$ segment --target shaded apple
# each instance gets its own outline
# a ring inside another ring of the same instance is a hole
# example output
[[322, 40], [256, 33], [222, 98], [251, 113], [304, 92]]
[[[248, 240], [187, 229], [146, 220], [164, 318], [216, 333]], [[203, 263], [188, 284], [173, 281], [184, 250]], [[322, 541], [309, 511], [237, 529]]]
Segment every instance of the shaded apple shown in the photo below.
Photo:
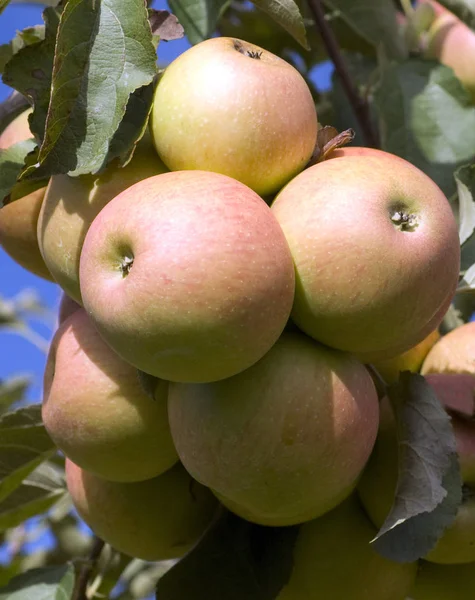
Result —
[[296, 290], [292, 318], [304, 332], [329, 346], [354, 353], [365, 362], [379, 361], [403, 353], [419, 343], [439, 325], [452, 299], [459, 278], [460, 250], [457, 226], [448, 201], [436, 184], [421, 171], [406, 161], [387, 153], [380, 152], [366, 155], [334, 158], [312, 166], [292, 180], [278, 195], [271, 207], [285, 234], [293, 256], [296, 270]]
[[11, 146], [17, 143], [34, 137], [30, 130], [29, 121], [29, 117], [32, 112], [31, 107], [21, 113], [10, 122], [0, 135], [0, 149], [7, 149]]
[[[359, 496], [368, 515], [376, 527], [380, 528], [384, 522], [392, 506], [398, 478], [398, 449], [396, 425], [388, 399], [384, 398], [381, 403], [380, 420], [380, 425], [376, 442], [373, 452], [358, 485]], [[473, 473], [473, 467], [467, 473], [464, 468], [464, 464], [473, 464], [475, 457], [469, 457], [461, 455], [460, 461], [464, 482], [464, 497], [454, 522], [445, 531], [435, 546], [425, 557], [429, 561], [441, 564], [475, 562], [475, 481], [466, 479], [468, 473]], [[457, 443], [457, 452], [462, 453], [467, 446], [459, 438], [457, 421], [453, 420], [454, 431]]]
[[167, 409], [168, 382], [157, 381], [154, 399], [150, 398], [141, 387], [136, 369], [124, 362], [102, 339], [83, 309], [78, 309], [62, 323], [53, 340], [45, 370], [42, 415], [44, 424], [50, 436], [64, 454], [81, 467], [104, 478], [117, 481], [140, 481], [159, 475], [176, 463], [178, 459], [170, 434]]
[[107, 205], [94, 221], [87, 235], [81, 257], [80, 282], [84, 304], [103, 337], [123, 358], [143, 371], [166, 380], [205, 382], [229, 377], [257, 362], [273, 345], [286, 325], [294, 296], [294, 269], [289, 249], [281, 229], [265, 202], [248, 187], [226, 176], [202, 171], [181, 171], [151, 177], [129, 188]]
[[58, 310], [58, 323], [59, 325], [75, 312], [82, 307], [78, 304], [65, 293], [63, 291], [61, 298]]
[[219, 37], [203, 41], [182, 54], [167, 67], [156, 88], [151, 116], [151, 130], [158, 153], [170, 170], [196, 169], [216, 172], [233, 177], [262, 195], [274, 193], [305, 167], [315, 147], [317, 134], [317, 119], [314, 100], [304, 79], [294, 67], [274, 54], [250, 43], [234, 38]]
[[475, 375], [475, 322], [469, 322], [453, 330], [441, 338], [433, 347], [425, 359], [420, 372], [425, 375], [431, 373], [462, 373]]
[[133, 184], [150, 176], [168, 171], [156, 154], [148, 134], [138, 143], [134, 156], [127, 166], [120, 168], [115, 161], [103, 173], [72, 177], [65, 175], [54, 175], [50, 180], [38, 221], [37, 235], [42, 255], [46, 264], [57, 282], [70, 297], [78, 303], [82, 304], [79, 282], [79, 265], [80, 255], [86, 234], [91, 223], [104, 206], [118, 194]]
[[438, 565], [421, 560], [415, 584], [410, 594], [411, 600], [472, 600], [475, 596], [475, 562], [461, 565]]
[[278, 597], [278, 600], [399, 600], [405, 600], [414, 584], [417, 572], [417, 562], [403, 564], [391, 561], [379, 555], [369, 543], [376, 535], [377, 531], [365, 514], [356, 497], [352, 495], [332, 511], [319, 518], [303, 524], [300, 528], [293, 556], [294, 564], [291, 578]]
[[69, 460], [66, 460], [66, 482], [75, 507], [81, 517], [99, 537], [119, 551], [134, 557], [152, 561], [180, 558], [197, 542], [215, 517], [218, 507], [218, 503], [209, 490], [193, 480], [179, 463], [160, 476], [145, 481], [133, 483], [122, 483], [106, 481], [81, 469]]
[[264, 525], [284, 526], [307, 521], [329, 511], [351, 493], [373, 447], [378, 425], [378, 400], [372, 380], [364, 367], [351, 356], [325, 347], [300, 333], [284, 333], [268, 353], [255, 365], [232, 378], [208, 384], [171, 384], [169, 392], [169, 417], [172, 434], [180, 459], [192, 476], [215, 492], [224, 505], [243, 518]]

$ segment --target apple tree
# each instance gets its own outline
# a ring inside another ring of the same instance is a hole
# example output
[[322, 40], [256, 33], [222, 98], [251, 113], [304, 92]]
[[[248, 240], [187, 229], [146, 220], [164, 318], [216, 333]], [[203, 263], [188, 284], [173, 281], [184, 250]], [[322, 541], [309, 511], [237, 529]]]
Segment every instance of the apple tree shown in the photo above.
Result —
[[[12, 94], [0, 106], [0, 245], [20, 266], [59, 285], [64, 294], [57, 314], [51, 315], [31, 291], [0, 300], [0, 328], [28, 339], [47, 355], [42, 396], [35, 404], [24, 401], [30, 379], [13, 375], [0, 383], [0, 600], [108, 598], [174, 600], [465, 600], [475, 597], [475, 178], [475, 6], [468, 0], [169, 0], [167, 9], [152, 0], [44, 0], [43, 22], [21, 31], [0, 49], [0, 71]], [[163, 64], [162, 49], [185, 36], [191, 47], [169, 64]], [[42, 339], [31, 326], [32, 319], [50, 319], [52, 341]], [[32, 542], [46, 534], [49, 546], [31, 549]], [[331, 71], [331, 82], [324, 86], [322, 73]], [[0, 16], [10, 0], [0, 0]]]

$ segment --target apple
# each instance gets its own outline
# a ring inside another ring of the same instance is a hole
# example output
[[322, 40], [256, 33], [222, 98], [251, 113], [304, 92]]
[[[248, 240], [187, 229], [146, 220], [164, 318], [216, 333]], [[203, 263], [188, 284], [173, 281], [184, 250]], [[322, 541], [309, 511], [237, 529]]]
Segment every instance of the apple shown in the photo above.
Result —
[[413, 586], [417, 572], [417, 562], [403, 564], [391, 561], [379, 555], [370, 544], [377, 532], [365, 514], [356, 497], [352, 496], [330, 512], [319, 518], [303, 524], [300, 528], [294, 550], [292, 575], [288, 583], [279, 595], [277, 600], [370, 600], [404, 600]]
[[260, 361], [242, 373], [222, 381], [205, 384], [171, 384], [169, 391], [169, 419], [173, 439], [181, 461], [193, 477], [214, 491], [225, 506], [245, 519], [264, 525], [281, 526], [296, 524], [315, 518], [332, 509], [351, 493], [373, 447], [378, 427], [378, 400], [372, 380], [365, 368], [351, 356], [325, 347], [300, 333], [286, 332]]
[[403, 353], [388, 359], [374, 362], [373, 365], [384, 379], [386, 383], [390, 384], [397, 381], [402, 371], [410, 371], [416, 373], [419, 371], [425, 358], [430, 350], [441, 337], [438, 330], [434, 330], [424, 339], [417, 345]]
[[44, 391], [42, 411], [43, 422], [50, 436], [63, 453], [79, 466], [105, 479], [127, 482], [145, 480], [159, 475], [179, 461], [171, 437], [168, 421], [167, 403], [168, 382], [157, 381], [154, 399], [147, 396], [140, 383], [136, 370], [116, 355], [102, 339], [83, 309], [78, 309], [62, 323], [54, 337], [50, 350], [44, 376]]
[[[375, 447], [358, 486], [359, 495], [369, 517], [378, 529], [382, 526], [392, 506], [398, 478], [398, 455], [396, 423], [387, 397], [381, 403], [379, 432]], [[470, 444], [466, 444], [466, 431], [459, 435], [459, 421], [452, 419], [464, 484], [464, 497], [454, 522], [445, 531], [435, 546], [424, 559], [432, 562], [445, 564], [475, 562], [475, 481], [472, 477], [474, 472], [475, 455], [469, 456], [464, 453], [468, 450], [475, 450], [475, 440]], [[437, 388], [432, 384], [437, 394]], [[472, 430], [475, 434], [475, 424]]]
[[74, 505], [81, 517], [100, 538], [117, 550], [131, 556], [145, 560], [154, 561], [180, 558], [195, 544], [206, 530], [217, 513], [218, 503], [209, 490], [192, 480], [183, 467], [179, 464], [157, 477], [140, 482], [130, 483], [110, 482], [102, 479], [80, 468], [70, 460], [66, 460], [66, 483]]
[[81, 306], [71, 299], [68, 295], [63, 292], [61, 296], [58, 312], [58, 323], [59, 325], [75, 312], [77, 310], [81, 308]]
[[359, 156], [345, 156], [318, 163], [297, 176], [278, 194], [271, 207], [287, 238], [296, 267], [296, 289], [292, 318], [303, 331], [317, 340], [332, 347], [353, 353], [364, 362], [374, 362], [398, 355], [417, 345], [437, 327], [451, 302], [459, 278], [460, 248], [457, 226], [448, 201], [435, 183], [420, 170], [402, 159], [387, 153], [380, 152]]
[[[44, 262], [39, 249], [36, 231], [38, 218], [45, 192], [45, 187], [40, 184], [21, 183], [15, 185], [0, 212], [0, 244], [8, 255], [20, 265], [36, 275], [48, 280], [53, 280]], [[15, 144], [33, 137], [30, 131], [28, 118], [33, 109], [28, 109], [15, 118], [0, 135], [0, 150], [6, 149]]]
[[148, 133], [138, 144], [134, 155], [129, 164], [121, 169], [115, 161], [100, 174], [71, 177], [67, 175], [55, 175], [50, 180], [39, 217], [37, 234], [42, 255], [47, 266], [56, 281], [70, 297], [78, 303], [83, 304], [79, 284], [79, 263], [82, 246], [90, 224], [105, 205], [123, 190], [135, 183], [150, 176], [168, 171], [156, 154]]
[[413, 600], [472, 600], [475, 596], [475, 563], [459, 565], [437, 565], [429, 562], [421, 561], [415, 585], [411, 591], [410, 596]]
[[431, 373], [462, 373], [475, 375], [475, 322], [469, 322], [455, 329], [443, 336], [441, 340], [435, 344], [425, 359], [420, 372], [425, 375]]
[[219, 37], [203, 41], [182, 54], [167, 67], [156, 88], [151, 115], [151, 131], [157, 151], [165, 164], [173, 171], [193, 169], [211, 171], [230, 176], [247, 185], [261, 195], [273, 194], [304, 168], [313, 153], [317, 136], [317, 118], [314, 101], [305, 80], [295, 68], [279, 57], [253, 44], [235, 38]]
[[286, 325], [291, 309], [294, 292], [294, 269], [289, 249], [282, 231], [266, 203], [248, 187], [226, 176], [204, 171], [180, 171], [151, 177], [127, 189], [107, 205], [93, 222], [87, 235], [81, 257], [80, 282], [84, 304], [104, 339], [126, 360], [146, 373], [171, 381], [204, 382], [230, 377], [257, 362], [273, 345]]
[[473, 66], [475, 58], [475, 32], [456, 16], [440, 4], [432, 0], [419, 0], [424, 4], [430, 4], [435, 10], [436, 16], [426, 35], [424, 54], [425, 58], [434, 59], [451, 68], [472, 96], [472, 100], [475, 101], [475, 72]]

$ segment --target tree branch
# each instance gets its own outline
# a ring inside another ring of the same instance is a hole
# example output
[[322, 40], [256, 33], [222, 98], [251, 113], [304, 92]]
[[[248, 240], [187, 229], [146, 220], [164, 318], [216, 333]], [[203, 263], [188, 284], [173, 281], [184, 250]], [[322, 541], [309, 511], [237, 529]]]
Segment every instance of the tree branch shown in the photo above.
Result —
[[96, 567], [99, 558], [103, 549], [105, 542], [99, 538], [95, 537], [93, 546], [88, 558], [82, 565], [77, 578], [73, 600], [88, 600], [87, 593], [87, 586], [90, 578]]
[[344, 61], [336, 38], [326, 20], [321, 0], [308, 0], [308, 4], [315, 20], [315, 24], [318, 29], [329, 56], [332, 61], [361, 128], [367, 145], [375, 148], [379, 147], [379, 143], [377, 134], [374, 129], [369, 109], [368, 103], [359, 94], [350, 76]]

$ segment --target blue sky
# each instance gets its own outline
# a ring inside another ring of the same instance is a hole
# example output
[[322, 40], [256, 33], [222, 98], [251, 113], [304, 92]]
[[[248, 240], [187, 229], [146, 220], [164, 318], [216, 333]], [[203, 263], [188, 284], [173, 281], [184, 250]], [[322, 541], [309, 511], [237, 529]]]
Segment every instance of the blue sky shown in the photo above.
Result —
[[[53, 313], [47, 323], [31, 323], [37, 333], [49, 341], [55, 325], [55, 312], [59, 303], [60, 291], [57, 286], [33, 275], [19, 266], [0, 248], [0, 295], [8, 299], [26, 289], [33, 289]], [[24, 338], [12, 334], [0, 333], [0, 379], [17, 374], [31, 373], [34, 379], [28, 393], [28, 398], [33, 401], [41, 401], [42, 379], [46, 355]], [[10, 4], [0, 16], [0, 44], [10, 41], [18, 30], [41, 23], [42, 6], [37, 4]], [[160, 63], [167, 64], [188, 47], [188, 42], [184, 39], [167, 43], [162, 43], [159, 48]], [[320, 88], [328, 88], [331, 69], [328, 63], [314, 72]], [[12, 90], [0, 82], [0, 101], [7, 97]], [[167, 8], [164, 0], [159, 0], [154, 3], [154, 8]]]

